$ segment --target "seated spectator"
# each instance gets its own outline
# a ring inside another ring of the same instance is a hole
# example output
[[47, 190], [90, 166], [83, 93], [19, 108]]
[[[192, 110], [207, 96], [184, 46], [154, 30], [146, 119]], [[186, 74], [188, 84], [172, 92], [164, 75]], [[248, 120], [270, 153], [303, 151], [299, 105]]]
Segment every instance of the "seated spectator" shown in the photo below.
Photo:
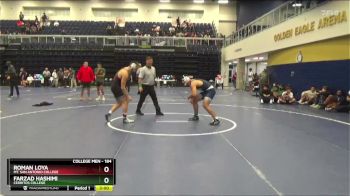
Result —
[[326, 99], [324, 103], [326, 112], [327, 111], [334, 111], [337, 106], [342, 105], [348, 105], [347, 100], [346, 102], [346, 97], [344, 96], [342, 91], [338, 89], [335, 95], [329, 95]]
[[340, 112], [346, 112], [346, 113], [350, 112], [350, 91], [349, 89], [348, 94], [346, 98], [346, 104], [341, 105], [337, 105], [335, 108], [335, 111]]
[[301, 95], [301, 99], [297, 102], [300, 104], [305, 105], [305, 104], [312, 105], [315, 101], [317, 95], [316, 88], [312, 86], [310, 89], [311, 90], [303, 91]]
[[106, 31], [107, 35], [113, 35], [112, 28], [111, 24], [110, 26], [109, 24], [106, 28]]
[[280, 96], [282, 96], [282, 94], [284, 91], [284, 90], [283, 86], [276, 83], [274, 83], [272, 88], [271, 89], [272, 95], [275, 103], [277, 103]]
[[54, 27], [58, 27], [59, 26], [59, 22], [57, 21], [54, 22]]
[[317, 92], [317, 94], [314, 104], [311, 105], [311, 107], [318, 109], [324, 109], [325, 107], [324, 103], [326, 99], [329, 95], [330, 94], [327, 86], [323, 86], [321, 90], [322, 91]]
[[29, 75], [26, 79], [26, 85], [31, 86], [31, 84], [32, 84], [34, 79], [32, 75], [30, 73]]
[[22, 33], [25, 33], [26, 27], [24, 22], [20, 20], [18, 21], [17, 22], [17, 27], [20, 29], [18, 30]]
[[271, 92], [268, 86], [269, 85], [263, 85], [263, 87], [260, 94], [260, 99], [261, 103], [268, 103], [272, 104], [273, 102], [273, 98], [271, 94]]
[[286, 87], [286, 91], [284, 91], [280, 97], [279, 96], [278, 103], [283, 104], [291, 104], [295, 102], [297, 100], [295, 99], [290, 87]]

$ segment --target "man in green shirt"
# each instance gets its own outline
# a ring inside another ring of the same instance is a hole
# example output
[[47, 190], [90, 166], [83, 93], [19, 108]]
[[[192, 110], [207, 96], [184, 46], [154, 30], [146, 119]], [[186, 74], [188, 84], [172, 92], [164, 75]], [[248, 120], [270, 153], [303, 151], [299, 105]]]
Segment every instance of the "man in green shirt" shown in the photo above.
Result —
[[101, 63], [99, 63], [98, 62], [97, 67], [95, 70], [96, 81], [97, 91], [98, 98], [97, 96], [96, 101], [101, 101], [99, 100], [105, 101], [104, 90], [104, 83], [106, 71], [105, 68], [103, 68]]

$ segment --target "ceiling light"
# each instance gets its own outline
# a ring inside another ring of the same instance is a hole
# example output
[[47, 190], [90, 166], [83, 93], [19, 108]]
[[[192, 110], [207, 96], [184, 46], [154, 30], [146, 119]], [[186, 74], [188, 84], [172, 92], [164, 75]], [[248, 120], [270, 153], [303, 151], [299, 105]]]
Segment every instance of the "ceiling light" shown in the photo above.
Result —
[[245, 59], [245, 62], [250, 62], [250, 59]]
[[255, 60], [256, 60], [260, 59], [257, 57], [252, 58]]
[[263, 60], [265, 58], [263, 57], [259, 57], [259, 60]]
[[204, 3], [204, 0], [193, 0], [194, 3]]
[[229, 2], [229, 0], [218, 0], [218, 3], [221, 4], [228, 4]]
[[302, 3], [296, 3], [298, 2], [294, 3], [293, 2], [292, 7], [301, 7], [302, 5]]
[[239, 63], [237, 61], [233, 61], [234, 65], [235, 64]]
[[169, 3], [171, 1], [169, 0], [159, 0], [161, 4], [162, 3]]

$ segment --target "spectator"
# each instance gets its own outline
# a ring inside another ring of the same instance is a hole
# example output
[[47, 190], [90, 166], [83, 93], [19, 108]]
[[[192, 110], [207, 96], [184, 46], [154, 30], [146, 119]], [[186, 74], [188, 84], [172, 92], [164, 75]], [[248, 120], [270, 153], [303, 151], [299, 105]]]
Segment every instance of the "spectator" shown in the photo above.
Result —
[[253, 93], [254, 91], [255, 95], [253, 95], [258, 97], [259, 96], [258, 93], [259, 95], [260, 86], [259, 79], [257, 75], [256, 73], [253, 81]]
[[325, 107], [324, 103], [326, 99], [329, 95], [330, 94], [327, 86], [323, 86], [321, 90], [321, 91], [318, 92], [315, 100], [315, 103], [310, 106], [314, 108], [317, 109], [324, 109]]
[[224, 84], [223, 77], [222, 78], [221, 74], [217, 74], [216, 79], [215, 77], [216, 90], [220, 85], [222, 87], [222, 91], [224, 86], [223, 82]]
[[42, 76], [43, 74], [44, 80], [44, 86], [47, 87], [50, 85], [49, 80], [51, 76], [51, 74], [48, 68], [46, 66], [45, 71], [44, 69]]
[[58, 87], [58, 75], [56, 71], [56, 69], [54, 69], [52, 73], [52, 79], [53, 77], [52, 86], [54, 87]]
[[43, 25], [44, 23], [45, 27], [48, 20], [48, 18], [45, 12], [44, 12], [41, 18]]
[[109, 24], [106, 29], [107, 35], [113, 35], [112, 28], [111, 24], [110, 26]]
[[24, 15], [21, 11], [19, 15], [19, 20], [23, 22], [24, 20]]
[[96, 101], [101, 101], [99, 100], [105, 101], [104, 90], [104, 83], [106, 72], [105, 68], [103, 68], [101, 63], [98, 63], [97, 65], [97, 69], [96, 67], [95, 72], [97, 92], [98, 98], [97, 96]]
[[341, 90], [337, 90], [336, 94], [334, 95], [329, 95], [326, 99], [324, 103], [326, 112], [327, 111], [333, 111], [335, 110], [337, 106], [348, 105], [346, 98]]
[[8, 68], [7, 73], [7, 79], [9, 80], [10, 90], [10, 94], [9, 96], [10, 98], [13, 97], [13, 89], [15, 88], [17, 95], [17, 97], [19, 97], [19, 93], [18, 84], [19, 80], [18, 75], [14, 66], [10, 61], [7, 61], [6, 64]]
[[26, 71], [25, 71], [23, 67], [19, 69], [21, 70], [20, 71], [19, 75], [20, 79], [20, 83], [22, 86], [26, 86], [26, 82], [27, 76], [28, 75]]
[[54, 22], [54, 27], [58, 27], [59, 26], [59, 22], [57, 21]]
[[64, 88], [69, 87], [70, 82], [69, 77], [70, 73], [68, 69], [66, 68], [64, 68], [64, 73], [63, 71], [64, 75], [63, 78]]
[[29, 75], [26, 79], [26, 85], [31, 86], [34, 80], [33, 76], [30, 74]]
[[62, 69], [63, 68], [59, 68], [58, 73], [57, 71], [58, 79], [58, 87], [62, 86], [63, 84], [64, 86], [64, 73]]
[[263, 85], [260, 95], [260, 99], [261, 103], [268, 103], [272, 104], [273, 102], [273, 98], [271, 94], [271, 92], [268, 86], [269, 85], [264, 84], [266, 85]]
[[40, 27], [40, 23], [37, 16], [35, 16], [35, 20], [34, 23], [38, 30]]
[[275, 103], [277, 103], [280, 96], [282, 96], [282, 94], [284, 91], [284, 90], [283, 86], [276, 83], [274, 83], [272, 88], [271, 89], [272, 95]]
[[286, 87], [286, 91], [285, 91], [281, 94], [283, 95], [279, 97], [278, 102], [278, 103], [283, 104], [291, 104], [295, 102], [296, 101], [290, 87]]
[[350, 89], [348, 92], [348, 95], [347, 95], [345, 104], [339, 105], [338, 104], [335, 108], [335, 111], [340, 112], [349, 112], [350, 110]]
[[265, 85], [269, 85], [268, 76], [267, 69], [265, 68], [259, 75], [259, 81], [260, 87], [264, 86]]
[[82, 89], [80, 97], [80, 100], [84, 100], [84, 93], [85, 87], [87, 90], [87, 94], [89, 101], [90, 99], [90, 87], [91, 83], [95, 80], [95, 76], [92, 68], [89, 66], [87, 61], [85, 61], [79, 70], [77, 74], [77, 78], [81, 84], [82, 85]]
[[76, 77], [76, 73], [75, 70], [71, 67], [70, 69], [69, 67], [70, 74], [69, 79], [70, 77], [70, 88], [72, 88], [72, 89], [77, 87]]
[[298, 102], [299, 104], [306, 105], [304, 104], [312, 105], [315, 101], [317, 95], [316, 88], [312, 86], [309, 90], [302, 92], [301, 97], [301, 98]]
[[249, 68], [248, 77], [249, 90], [250, 89], [252, 89], [254, 73], [253, 74], [252, 68]]
[[176, 25], [177, 30], [180, 30], [180, 18], [179, 16], [176, 20], [176, 21], [177, 27]]
[[26, 29], [25, 23], [23, 21], [19, 20], [19, 22], [18, 20], [16, 24], [20, 32], [21, 33], [23, 33], [21, 34], [25, 33]]
[[234, 73], [232, 75], [232, 80], [231, 78], [233, 85], [233, 86], [236, 90], [236, 85], [237, 73], [235, 70]]

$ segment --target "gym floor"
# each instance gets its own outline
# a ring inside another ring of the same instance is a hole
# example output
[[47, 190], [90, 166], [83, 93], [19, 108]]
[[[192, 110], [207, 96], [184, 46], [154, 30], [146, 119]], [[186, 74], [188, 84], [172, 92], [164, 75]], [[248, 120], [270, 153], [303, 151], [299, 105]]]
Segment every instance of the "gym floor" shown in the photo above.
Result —
[[[349, 195], [349, 133], [350, 123], [349, 114], [331, 113], [300, 105], [261, 105], [257, 99], [248, 93], [230, 89], [218, 90], [212, 106], [221, 118], [222, 124], [217, 127], [208, 126], [210, 119], [202, 108], [200, 108], [200, 122], [187, 122], [193, 111], [191, 105], [187, 102], [188, 88], [157, 88], [158, 99], [165, 117], [157, 117], [150, 97], [148, 97], [142, 111], [147, 114], [141, 117], [131, 116], [136, 119], [135, 125], [123, 125], [121, 119], [121, 110], [114, 113], [110, 124], [105, 123], [104, 115], [115, 101], [108, 86], [105, 91], [107, 100], [103, 103], [94, 101], [79, 101], [79, 90], [44, 88], [21, 88], [21, 98], [7, 99], [9, 87], [0, 87], [1, 97], [1, 188], [4, 195], [160, 195], [331, 195]], [[87, 157], [96, 158], [116, 158], [117, 180], [113, 193], [87, 192], [10, 192], [6, 184], [6, 158], [85, 158]], [[131, 88], [133, 100], [129, 107], [130, 115], [134, 114], [138, 97], [135, 88]], [[32, 105], [44, 101], [53, 102], [53, 106], [33, 107]], [[96, 90], [91, 92], [95, 99]]]

